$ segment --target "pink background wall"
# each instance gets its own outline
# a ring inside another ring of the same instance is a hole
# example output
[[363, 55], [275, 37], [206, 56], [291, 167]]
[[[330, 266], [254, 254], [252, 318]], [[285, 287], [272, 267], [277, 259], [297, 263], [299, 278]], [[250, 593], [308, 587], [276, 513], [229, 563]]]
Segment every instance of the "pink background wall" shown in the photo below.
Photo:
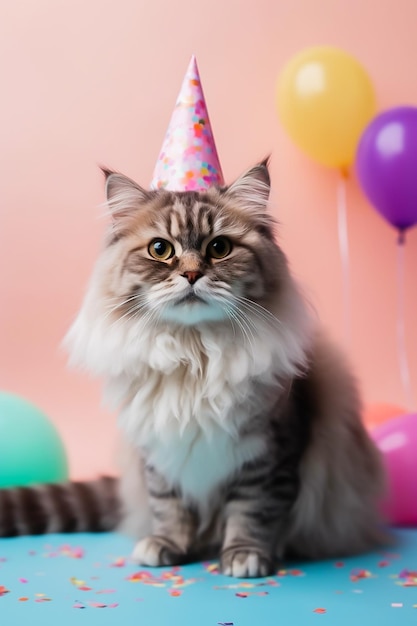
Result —
[[[224, 172], [228, 180], [272, 150], [275, 213], [281, 222], [280, 239], [298, 275], [333, 337], [343, 340], [341, 275], [336, 228], [336, 175], [305, 158], [281, 129], [273, 106], [276, 77], [286, 61], [302, 48], [323, 44], [336, 45], [355, 55], [365, 66], [373, 79], [380, 109], [406, 103], [417, 104], [417, 82], [415, 73], [417, 4], [409, 0], [213, 0], [209, 3], [160, 0], [7, 0], [0, 5], [1, 142], [0, 147], [0, 387], [23, 395], [43, 408], [56, 423], [67, 444], [73, 476], [92, 474], [111, 467], [116, 430], [114, 417], [100, 407], [100, 385], [83, 374], [67, 371], [59, 344], [76, 311], [99, 246], [104, 225], [98, 206], [103, 199], [102, 179], [96, 164], [103, 163], [148, 184], [190, 55], [196, 53]], [[348, 352], [360, 379], [366, 403], [387, 402], [404, 405], [396, 354], [396, 291], [395, 234], [366, 202], [354, 179], [348, 189], [353, 315], [353, 337]], [[406, 304], [407, 337], [414, 393], [417, 397], [416, 285], [417, 231], [409, 234], [407, 247]]]

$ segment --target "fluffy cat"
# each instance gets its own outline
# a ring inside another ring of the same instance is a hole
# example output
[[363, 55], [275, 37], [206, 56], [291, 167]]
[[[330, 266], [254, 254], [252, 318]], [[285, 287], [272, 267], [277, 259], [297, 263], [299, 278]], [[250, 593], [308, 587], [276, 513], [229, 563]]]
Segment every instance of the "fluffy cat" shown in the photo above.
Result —
[[66, 339], [72, 362], [105, 379], [107, 401], [119, 411], [119, 426], [124, 440], [122, 478], [0, 492], [0, 535], [63, 530], [108, 530], [116, 527], [136, 536], [134, 555], [138, 562], [150, 566], [178, 564], [218, 552], [223, 573], [241, 578], [271, 574], [277, 560], [289, 554], [305, 558], [323, 558], [359, 552], [376, 545], [381, 536], [377, 505], [383, 483], [380, 459], [361, 422], [357, 387], [340, 354], [326, 341], [288, 269], [286, 258], [274, 238], [274, 223], [267, 211], [270, 183], [267, 162], [263, 162], [243, 174], [232, 186], [199, 192], [147, 191], [121, 174], [106, 171], [106, 194], [113, 221], [79, 314]]

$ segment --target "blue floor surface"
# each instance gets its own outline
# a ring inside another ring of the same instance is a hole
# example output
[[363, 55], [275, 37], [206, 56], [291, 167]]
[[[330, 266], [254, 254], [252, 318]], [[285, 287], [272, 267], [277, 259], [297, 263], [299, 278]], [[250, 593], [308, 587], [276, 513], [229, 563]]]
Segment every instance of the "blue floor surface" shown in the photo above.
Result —
[[270, 578], [251, 580], [237, 580], [218, 574], [215, 563], [203, 563], [176, 568], [151, 569], [137, 566], [128, 559], [133, 544], [127, 539], [115, 534], [54, 535], [0, 540], [0, 626], [70, 626], [119, 624], [124, 626], [215, 626], [222, 624], [237, 626], [310, 626], [400, 626], [417, 625], [417, 530], [402, 530], [395, 533], [399, 543], [392, 549], [337, 561], [289, 564]]

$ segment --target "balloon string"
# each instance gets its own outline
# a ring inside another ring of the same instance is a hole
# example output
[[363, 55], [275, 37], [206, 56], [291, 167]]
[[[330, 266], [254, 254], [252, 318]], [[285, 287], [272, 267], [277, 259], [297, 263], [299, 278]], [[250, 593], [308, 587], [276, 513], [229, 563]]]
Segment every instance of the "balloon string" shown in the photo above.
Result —
[[349, 248], [347, 221], [346, 178], [342, 173], [338, 182], [337, 194], [338, 228], [339, 250], [340, 254], [342, 271], [343, 295], [343, 322], [345, 342], [348, 347], [351, 342], [351, 314], [350, 291]]
[[401, 379], [406, 403], [408, 410], [412, 410], [413, 400], [406, 346], [405, 319], [405, 240], [402, 232], [400, 233], [397, 244], [397, 341], [398, 355]]

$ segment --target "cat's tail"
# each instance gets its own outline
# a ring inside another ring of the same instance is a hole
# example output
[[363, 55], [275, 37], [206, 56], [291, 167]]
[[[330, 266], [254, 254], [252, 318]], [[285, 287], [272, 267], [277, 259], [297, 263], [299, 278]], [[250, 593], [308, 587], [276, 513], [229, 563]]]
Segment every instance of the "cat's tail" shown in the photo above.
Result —
[[119, 479], [111, 477], [102, 477], [96, 480], [87, 482], [76, 481], [59, 484], [49, 484], [0, 490], [0, 537], [8, 537], [20, 535], [31, 535], [62, 532], [100, 532], [113, 530], [118, 526], [121, 516], [121, 507], [119, 499]]

